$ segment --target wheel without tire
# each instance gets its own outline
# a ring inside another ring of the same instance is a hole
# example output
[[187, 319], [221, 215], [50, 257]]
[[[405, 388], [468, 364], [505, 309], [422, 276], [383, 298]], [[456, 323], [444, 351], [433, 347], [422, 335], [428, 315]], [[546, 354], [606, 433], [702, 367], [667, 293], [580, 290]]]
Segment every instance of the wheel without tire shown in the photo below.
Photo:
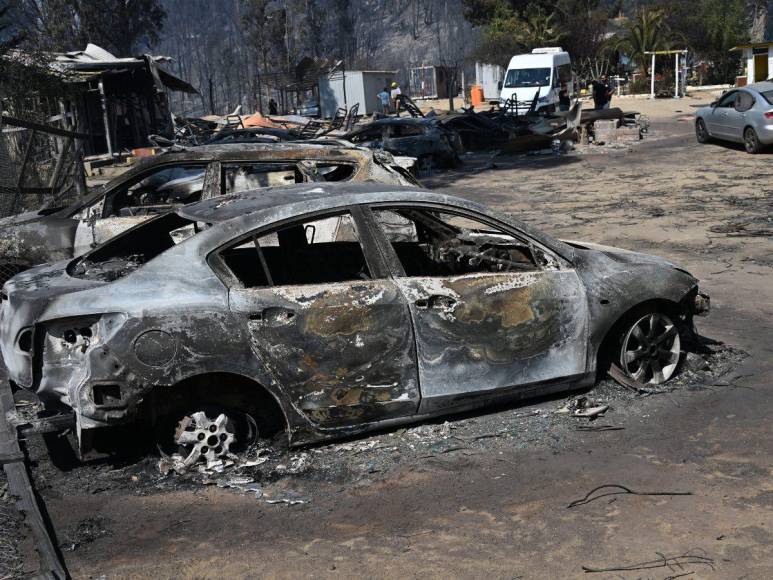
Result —
[[747, 127], [744, 132], [744, 146], [747, 152], [751, 154], [755, 154], [761, 152], [763, 148], [762, 144], [760, 142], [755, 130], [751, 127]]
[[255, 441], [258, 435], [256, 422], [249, 415], [235, 411], [209, 408], [193, 412], [184, 416], [177, 425], [173, 439], [183, 457], [185, 465], [192, 465], [201, 459], [208, 463], [220, 458], [226, 457], [230, 453]]
[[678, 326], [666, 315], [659, 312], [651, 312], [637, 319], [625, 328], [621, 338], [619, 355], [621, 368], [633, 379], [645, 384], [660, 384], [669, 380], [674, 374], [680, 359], [681, 351], [681, 343]]
[[696, 138], [698, 142], [704, 144], [710, 142], [711, 138], [707, 130], [705, 123], [702, 119], [698, 119], [695, 124]]

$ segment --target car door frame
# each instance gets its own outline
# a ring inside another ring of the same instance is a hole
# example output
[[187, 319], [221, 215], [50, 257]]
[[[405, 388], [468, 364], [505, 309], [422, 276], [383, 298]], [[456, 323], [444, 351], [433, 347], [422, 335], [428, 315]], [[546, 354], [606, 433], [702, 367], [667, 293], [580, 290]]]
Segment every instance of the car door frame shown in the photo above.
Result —
[[[349, 213], [354, 223], [365, 260], [371, 275], [369, 282], [380, 282], [394, 285], [395, 295], [405, 310], [407, 327], [404, 337], [410, 348], [402, 364], [411, 366], [404, 375], [413, 378], [412, 384], [396, 385], [395, 396], [384, 401], [383, 416], [370, 416], [362, 418], [362, 424], [379, 422], [392, 419], [399, 420], [416, 415], [421, 403], [421, 392], [418, 380], [418, 366], [413, 325], [408, 304], [394, 279], [381, 251], [361, 205], [357, 204], [347, 204], [292, 216], [284, 219], [265, 224], [236, 237], [220, 245], [208, 254], [207, 262], [226, 287], [229, 295], [229, 310], [236, 315], [231, 305], [233, 289], [248, 291], [226, 263], [221, 254], [223, 250], [241, 242], [256, 238], [298, 221], [309, 221], [337, 214]], [[279, 379], [254, 346], [254, 355], [261, 360], [262, 365], [277, 384], [288, 402], [320, 430], [341, 428], [347, 425], [320, 425], [302, 408], [297, 395], [290, 386]], [[313, 284], [318, 287], [337, 284], [356, 284], [356, 280], [346, 282]], [[300, 288], [309, 286], [300, 284], [293, 286], [272, 286], [276, 288]]]
[[[488, 224], [508, 234], [525, 241], [531, 248], [535, 248], [558, 262], [559, 271], [570, 270], [574, 272], [578, 285], [582, 291], [580, 304], [585, 305], [580, 336], [583, 342], [576, 350], [576, 354], [583, 359], [577, 366], [577, 373], [532, 383], [520, 383], [490, 391], [471, 391], [460, 396], [456, 395], [437, 397], [430, 396], [422, 388], [420, 414], [434, 414], [452, 409], [460, 410], [478, 407], [491, 400], [525, 397], [559, 391], [572, 384], [577, 384], [588, 379], [589, 342], [590, 338], [590, 316], [584, 285], [571, 260], [545, 245], [514, 226], [496, 219], [489, 215], [471, 209], [431, 202], [421, 202], [390, 201], [365, 204], [363, 217], [367, 220], [386, 263], [394, 278], [407, 277], [404, 268], [386, 236], [378, 223], [373, 211], [379, 209], [412, 208], [438, 211], [455, 214]], [[414, 336], [417, 340], [416, 350], [420, 368], [422, 355], [418, 341], [419, 332], [414, 318]], [[539, 271], [550, 272], [547, 268], [538, 265]], [[421, 370], [419, 370], [419, 379], [421, 388]], [[411, 301], [406, 297], [410, 308]]]

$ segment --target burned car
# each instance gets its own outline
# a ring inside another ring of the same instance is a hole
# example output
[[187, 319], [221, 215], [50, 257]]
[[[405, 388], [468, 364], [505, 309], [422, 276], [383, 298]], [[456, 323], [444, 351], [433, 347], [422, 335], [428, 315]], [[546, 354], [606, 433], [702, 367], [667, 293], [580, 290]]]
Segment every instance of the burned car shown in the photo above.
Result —
[[216, 133], [203, 144], [208, 145], [219, 143], [269, 143], [283, 141], [294, 141], [300, 139], [296, 134], [286, 129], [276, 128], [254, 127], [247, 128], [225, 129]]
[[212, 145], [188, 149], [176, 148], [146, 160], [84, 199], [66, 207], [53, 207], [0, 219], [0, 285], [16, 273], [37, 264], [52, 262], [76, 256], [119, 233], [149, 218], [179, 205], [248, 189], [305, 182], [349, 181], [354, 182], [374, 181], [396, 185], [417, 185], [415, 179], [386, 152], [373, 152], [339, 142], [324, 144], [296, 142], [291, 143]]
[[0, 349], [15, 387], [34, 390], [50, 412], [73, 418], [83, 448], [100, 429], [136, 421], [186, 449], [186, 461], [222, 456], [243, 438], [286, 431], [294, 445], [480, 407], [495, 401], [522, 398], [593, 385], [599, 370], [610, 359], [640, 383], [660, 383], [674, 376], [683, 349], [680, 337], [692, 329], [693, 315], [706, 312], [708, 304], [693, 275], [661, 258], [607, 247], [563, 242], [467, 200], [413, 188], [398, 188], [375, 184], [309, 184], [231, 194], [185, 206], [150, 220], [75, 259], [22, 272], [4, 285], [0, 310]]
[[392, 117], [377, 120], [355, 129], [343, 136], [343, 138], [357, 145], [375, 149], [382, 149], [395, 155], [416, 157], [422, 165], [428, 163], [444, 166], [455, 166], [459, 160], [458, 154], [462, 149], [460, 138], [454, 131], [443, 126], [437, 118], [425, 117], [414, 118], [410, 117]]

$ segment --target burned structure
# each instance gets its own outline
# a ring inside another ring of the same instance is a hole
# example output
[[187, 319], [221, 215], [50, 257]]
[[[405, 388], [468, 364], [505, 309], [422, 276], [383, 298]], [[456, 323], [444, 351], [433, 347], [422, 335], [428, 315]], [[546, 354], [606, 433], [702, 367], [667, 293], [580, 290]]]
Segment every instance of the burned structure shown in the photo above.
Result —
[[[167, 91], [198, 92], [190, 84], [164, 70], [161, 65], [171, 59], [167, 57], [148, 55], [137, 57], [119, 58], [90, 43], [84, 51], [47, 54], [49, 74], [58, 78], [67, 87], [51, 110], [38, 111], [45, 116], [65, 115], [74, 131], [85, 135], [83, 146], [85, 155], [115, 154], [123, 150], [149, 146], [148, 135], [158, 134], [172, 139], [174, 130]], [[18, 51], [13, 51], [5, 57], [24, 63], [26, 55]]]

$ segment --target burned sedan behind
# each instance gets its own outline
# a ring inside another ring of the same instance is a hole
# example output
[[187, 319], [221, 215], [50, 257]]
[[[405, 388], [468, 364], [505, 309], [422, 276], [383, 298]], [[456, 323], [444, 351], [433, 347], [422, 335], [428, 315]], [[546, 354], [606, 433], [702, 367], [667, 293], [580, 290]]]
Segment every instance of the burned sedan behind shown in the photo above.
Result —
[[36, 392], [50, 410], [73, 416], [83, 448], [101, 428], [133, 422], [154, 426], [160, 437], [185, 447], [187, 462], [223, 455], [248, 438], [287, 430], [292, 444], [305, 443], [481, 406], [496, 400], [520, 398], [592, 385], [604, 360], [611, 360], [641, 383], [662, 383], [673, 376], [681, 356], [680, 333], [692, 330], [692, 316], [706, 309], [694, 277], [661, 258], [610, 248], [560, 242], [517, 221], [489, 213], [484, 207], [458, 198], [417, 189], [368, 184], [305, 184], [229, 195], [192, 204], [148, 221], [74, 260], [19, 273], [4, 286], [0, 320], [0, 346], [13, 383]]
[[458, 154], [462, 151], [461, 140], [456, 132], [446, 127], [436, 118], [427, 118], [391, 117], [377, 120], [354, 129], [342, 137], [355, 144], [374, 149], [382, 149], [395, 155], [415, 157], [421, 165], [428, 164], [443, 166], [455, 166], [459, 160]]
[[207, 145], [189, 149], [178, 148], [150, 158], [110, 182], [87, 198], [66, 207], [53, 207], [0, 220], [0, 285], [16, 273], [35, 265], [74, 257], [134, 225], [177, 206], [224, 194], [263, 187], [318, 181], [371, 181], [396, 185], [417, 185], [416, 181], [386, 152], [373, 152], [340, 142], [323, 144], [304, 142], [263, 144], [253, 143]]

